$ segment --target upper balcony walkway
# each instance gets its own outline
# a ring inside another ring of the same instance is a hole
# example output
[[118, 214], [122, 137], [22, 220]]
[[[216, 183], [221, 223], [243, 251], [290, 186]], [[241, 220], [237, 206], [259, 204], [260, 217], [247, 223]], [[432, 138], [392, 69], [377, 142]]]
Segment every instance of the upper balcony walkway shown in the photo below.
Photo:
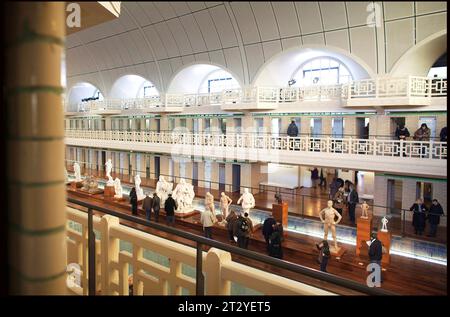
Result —
[[[341, 85], [318, 85], [302, 87], [249, 87], [241, 89], [228, 89], [221, 92], [202, 94], [164, 94], [160, 96], [132, 99], [107, 99], [100, 101], [92, 101], [79, 103], [76, 110], [66, 110], [70, 107], [65, 105], [66, 115], [77, 115], [81, 113], [110, 115], [134, 112], [147, 113], [178, 113], [183, 112], [190, 107], [205, 106], [220, 106], [220, 110], [227, 111], [276, 110], [283, 105], [290, 105], [294, 106], [299, 103], [308, 102], [315, 102], [330, 103], [334, 106], [347, 108], [360, 107], [419, 106], [430, 106], [440, 99], [447, 97], [447, 79], [409, 76], [396, 78], [390, 77], [383, 77], [355, 81]], [[447, 101], [439, 101], [439, 105], [445, 105]]]
[[253, 161], [325, 167], [380, 172], [386, 172], [409, 175], [446, 178], [447, 172], [447, 143], [430, 141], [406, 141], [373, 139], [364, 139], [302, 136], [294, 137], [267, 134], [261, 135], [252, 133], [230, 134], [221, 134], [169, 132], [120, 131], [66, 130], [66, 137], [65, 141], [67, 145], [141, 152], [166, 153], [175, 157], [179, 156], [225, 160]]

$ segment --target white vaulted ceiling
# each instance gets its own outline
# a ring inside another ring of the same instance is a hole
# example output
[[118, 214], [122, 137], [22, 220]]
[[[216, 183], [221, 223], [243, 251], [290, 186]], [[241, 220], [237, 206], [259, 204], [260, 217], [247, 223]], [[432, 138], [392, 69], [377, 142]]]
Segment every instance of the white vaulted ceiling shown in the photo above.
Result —
[[235, 75], [244, 86], [254, 84], [257, 75], [268, 61], [283, 52], [293, 48], [315, 48], [345, 51], [347, 55], [363, 62], [366, 68], [370, 68], [369, 74], [388, 74], [402, 56], [423, 40], [446, 29], [446, 2], [376, 2], [380, 10], [376, 11], [380, 18], [380, 28], [367, 27], [368, 5], [373, 2], [122, 2], [120, 18], [68, 35], [66, 55], [68, 88], [78, 82], [90, 82], [108, 95], [115, 81], [122, 76], [130, 74], [142, 76], [153, 83], [160, 92], [166, 92], [171, 80], [182, 68], [195, 63], [208, 63], [221, 66]]

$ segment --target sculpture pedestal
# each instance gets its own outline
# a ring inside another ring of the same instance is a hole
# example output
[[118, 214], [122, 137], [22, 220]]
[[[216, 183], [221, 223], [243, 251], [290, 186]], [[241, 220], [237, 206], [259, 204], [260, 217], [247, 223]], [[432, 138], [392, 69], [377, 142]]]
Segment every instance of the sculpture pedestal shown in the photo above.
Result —
[[330, 246], [330, 252], [331, 256], [335, 257], [336, 259], [340, 259], [345, 252], [347, 250], [344, 247], [340, 246], [339, 245], [337, 249], [333, 246]]
[[273, 204], [272, 207], [272, 215], [274, 219], [282, 224], [284, 230], [283, 231], [283, 235], [287, 235], [288, 219], [288, 204], [284, 202], [280, 204]]
[[113, 186], [108, 186], [108, 185], [104, 187], [104, 197], [106, 198], [110, 198], [114, 197], [115, 193], [115, 187]]
[[390, 251], [392, 234], [390, 232], [378, 231], [377, 236], [378, 238], [381, 242], [386, 252], [382, 256], [382, 265], [389, 265], [390, 263]]
[[356, 256], [359, 256], [361, 251], [361, 247], [366, 241], [370, 241], [370, 237], [372, 228], [372, 216], [370, 216], [366, 219], [367, 218], [357, 218], [357, 229], [356, 250]]

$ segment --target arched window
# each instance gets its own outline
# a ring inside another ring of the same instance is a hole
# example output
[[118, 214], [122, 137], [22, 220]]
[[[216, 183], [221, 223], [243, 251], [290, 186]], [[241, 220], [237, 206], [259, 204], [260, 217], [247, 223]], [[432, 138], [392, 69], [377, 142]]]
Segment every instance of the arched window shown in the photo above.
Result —
[[300, 66], [293, 75], [291, 80], [292, 86], [324, 85], [342, 84], [347, 83], [352, 80], [352, 75], [346, 66], [338, 60], [336, 59], [325, 57], [320, 57], [309, 60]]
[[445, 52], [433, 65], [430, 69], [428, 74], [427, 77], [432, 78], [447, 78], [447, 57]]
[[227, 89], [237, 89], [240, 87], [237, 81], [231, 74], [226, 71], [220, 69], [212, 72], [207, 76], [205, 78], [200, 86], [199, 93], [209, 93], [220, 92]]
[[143, 98], [155, 96], [159, 96], [159, 93], [155, 86], [149, 81], [145, 81], [142, 85], [138, 93], [137, 98]]

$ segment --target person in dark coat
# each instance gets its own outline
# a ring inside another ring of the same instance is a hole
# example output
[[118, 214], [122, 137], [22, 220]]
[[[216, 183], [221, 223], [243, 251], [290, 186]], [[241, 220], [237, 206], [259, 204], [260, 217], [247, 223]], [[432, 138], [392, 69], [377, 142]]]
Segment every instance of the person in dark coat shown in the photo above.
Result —
[[359, 197], [357, 192], [355, 189], [353, 184], [352, 183], [349, 187], [350, 191], [348, 197], [348, 209], [350, 222], [354, 225], [355, 223], [355, 212], [356, 204], [359, 203]]
[[148, 196], [148, 194], [145, 195], [147, 196], [143, 199], [142, 204], [142, 208], [145, 212], [147, 220], [151, 221], [151, 212], [153, 204], [152, 198]]
[[335, 177], [333, 177], [333, 179], [331, 183], [330, 184], [329, 189], [330, 187], [329, 194], [329, 199], [333, 199], [335, 195], [339, 188], [339, 184], [337, 178]]
[[413, 211], [413, 217], [412, 226], [413, 224], [415, 230], [415, 234], [422, 235], [423, 232], [425, 228], [426, 218], [426, 209], [421, 199], [419, 199], [421, 198], [417, 199], [415, 203], [411, 206], [410, 211]]
[[310, 170], [311, 171], [311, 175], [312, 187], [315, 188], [317, 187], [320, 178], [318, 169], [315, 166], [314, 169]]
[[429, 210], [428, 215], [428, 221], [430, 225], [430, 231], [428, 237], [436, 237], [437, 229], [438, 226], [440, 222], [440, 217], [444, 214], [443, 209], [439, 202], [438, 203], [437, 199], [432, 199], [432, 204]]
[[152, 207], [155, 217], [155, 221], [158, 222], [159, 220], [160, 203], [160, 199], [156, 192], [153, 194]]
[[399, 140], [401, 140], [405, 141], [407, 137], [410, 137], [410, 133], [408, 129], [406, 128], [404, 124], [400, 124], [396, 129], [395, 133], [395, 137]]
[[447, 127], [443, 127], [440, 132], [440, 141], [443, 142], [447, 142]]
[[282, 259], [283, 255], [282, 248], [283, 234], [282, 229], [279, 228], [281, 227], [278, 223], [273, 225], [273, 232], [270, 237], [269, 242], [270, 245], [269, 250], [269, 255], [276, 258]]
[[231, 243], [235, 243], [234, 237], [236, 232], [235, 231], [235, 224], [238, 217], [233, 209], [232, 209], [226, 218], [227, 226], [226, 224], [229, 240]]
[[137, 207], [138, 203], [136, 191], [135, 187], [133, 187], [130, 192], [129, 195], [130, 203], [132, 207], [132, 213], [133, 215], [137, 215], [138, 212]]
[[276, 224], [276, 220], [274, 219], [272, 215], [265, 219], [265, 220], [263, 224], [262, 233], [266, 242], [266, 248], [268, 253], [269, 251], [270, 244], [269, 241], [270, 237], [273, 232], [273, 225]]
[[292, 120], [289, 126], [288, 127], [287, 131], [287, 135], [291, 137], [297, 137], [298, 135], [298, 128], [296, 124], [295, 125], [295, 120]]
[[174, 213], [177, 208], [175, 200], [172, 198], [172, 194], [168, 194], [168, 197], [165, 202], [164, 209], [166, 213], [166, 224], [170, 226], [174, 226], [175, 220], [175, 215]]
[[319, 256], [318, 261], [320, 264], [320, 270], [323, 272], [327, 272], [327, 270], [326, 270], [329, 258], [331, 255], [328, 242], [325, 240], [323, 240], [320, 244], [316, 244], [317, 249], [318, 247], [319, 252]]
[[380, 268], [380, 272], [381, 276], [380, 275], [381, 282], [383, 281], [381, 271], [382, 273], [381, 267], [381, 263], [383, 251], [383, 246], [380, 240], [378, 240], [376, 231], [375, 232], [371, 234], [371, 238], [369, 246], [368, 253], [370, 263], [374, 263], [378, 264]]

